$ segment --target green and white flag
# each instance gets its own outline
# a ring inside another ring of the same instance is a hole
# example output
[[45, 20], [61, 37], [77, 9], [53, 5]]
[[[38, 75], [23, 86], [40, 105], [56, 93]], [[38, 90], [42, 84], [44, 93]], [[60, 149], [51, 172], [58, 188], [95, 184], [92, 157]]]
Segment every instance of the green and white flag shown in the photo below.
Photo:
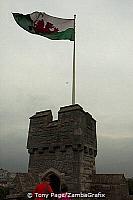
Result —
[[43, 12], [33, 12], [33, 13], [25, 15], [17, 13], [13, 13], [14, 18], [18, 25], [25, 30], [33, 34], [37, 34], [48, 38], [54, 40], [69, 40], [74, 41], [75, 37], [74, 23], [74, 19], [64, 19], [51, 16], [48, 15]]

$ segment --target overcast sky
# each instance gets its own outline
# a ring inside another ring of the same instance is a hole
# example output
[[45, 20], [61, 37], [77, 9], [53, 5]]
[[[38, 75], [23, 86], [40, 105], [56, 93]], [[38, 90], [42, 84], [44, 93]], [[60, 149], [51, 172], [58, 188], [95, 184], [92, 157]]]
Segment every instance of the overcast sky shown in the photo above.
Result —
[[51, 109], [56, 120], [59, 107], [71, 104], [72, 61], [73, 42], [67, 41], [53, 41], [46, 38], [28, 33], [19, 27], [16, 23], [11, 13], [16, 12], [25, 14], [40, 11], [46, 12], [47, 14], [63, 18], [73, 18], [74, 13], [77, 15], [76, 24], [76, 102], [92, 115], [97, 121], [98, 153], [96, 161], [97, 173], [123, 173], [127, 176], [133, 176], [133, 84], [133, 0], [74, 0], [61, 1], [63, 0], [7, 0], [5, 1], [0, 1], [0, 11], [1, 15], [0, 26], [0, 121], [0, 167], [6, 168], [10, 171], [19, 171], [26, 172], [28, 164], [28, 156], [26, 148], [26, 144], [29, 122], [29, 117], [33, 115], [36, 111]]

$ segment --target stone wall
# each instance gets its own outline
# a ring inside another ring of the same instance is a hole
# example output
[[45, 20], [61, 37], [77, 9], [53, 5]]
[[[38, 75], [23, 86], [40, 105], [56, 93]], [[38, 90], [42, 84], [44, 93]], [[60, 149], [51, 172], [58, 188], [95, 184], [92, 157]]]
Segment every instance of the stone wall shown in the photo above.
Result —
[[30, 118], [30, 123], [28, 139], [27, 146], [30, 156], [29, 161], [29, 172], [34, 173], [44, 173], [48, 170], [52, 168], [58, 171], [58, 174], [62, 174], [60, 178], [62, 182], [66, 182], [69, 186], [71, 191], [76, 192], [81, 191], [85, 191], [90, 183], [92, 175], [95, 174], [95, 158], [97, 154], [96, 126], [96, 122], [89, 113], [84, 111], [82, 107], [76, 104], [71, 106], [61, 107], [58, 113], [58, 120], [52, 121], [52, 114], [50, 110], [46, 111], [38, 112]]
[[92, 192], [96, 193], [101, 192], [105, 194], [105, 198], [102, 199], [111, 200], [127, 200], [129, 196], [128, 187], [127, 181], [123, 174], [97, 174], [93, 176], [93, 183], [91, 185], [91, 192]]

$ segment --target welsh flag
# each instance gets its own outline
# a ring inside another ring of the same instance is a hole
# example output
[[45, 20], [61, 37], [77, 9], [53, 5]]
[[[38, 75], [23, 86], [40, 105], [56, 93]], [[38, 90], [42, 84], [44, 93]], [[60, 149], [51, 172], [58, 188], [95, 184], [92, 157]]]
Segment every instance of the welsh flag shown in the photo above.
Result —
[[74, 19], [64, 19], [51, 16], [50, 16], [43, 12], [33, 12], [33, 13], [25, 15], [17, 13], [13, 13], [14, 18], [18, 25], [25, 30], [33, 34], [37, 34], [48, 38], [54, 40], [67, 40], [74, 41], [75, 36], [74, 25]]

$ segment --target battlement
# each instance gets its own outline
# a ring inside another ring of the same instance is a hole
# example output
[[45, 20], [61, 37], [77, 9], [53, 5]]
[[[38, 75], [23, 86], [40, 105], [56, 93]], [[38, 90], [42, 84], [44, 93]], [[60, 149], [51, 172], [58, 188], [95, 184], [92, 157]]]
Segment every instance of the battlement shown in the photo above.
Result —
[[52, 113], [51, 110], [48, 110], [44, 111], [36, 112], [36, 114], [31, 117], [30, 118], [30, 119], [38, 117], [48, 116], [52, 117]]
[[88, 112], [85, 112], [81, 106], [77, 104], [73, 105], [67, 106], [61, 107], [58, 113], [58, 120], [53, 120], [53, 118], [51, 110], [49, 110], [38, 112], [30, 118], [30, 123], [27, 147], [29, 150], [29, 152], [43, 152], [47, 150], [54, 152], [56, 148], [53, 147], [55, 146], [59, 146], [61, 151], [66, 151], [64, 146], [72, 146], [74, 150], [75, 149], [84, 149], [86, 153], [91, 151], [92, 148], [96, 153], [97, 146], [96, 137], [96, 122]]
[[80, 119], [80, 121], [83, 120], [83, 119], [87, 121], [88, 124], [92, 123], [92, 120], [94, 124], [96, 124], [96, 120], [92, 118], [92, 115], [87, 112], [85, 112], [81, 106], [77, 104], [74, 105], [66, 106], [65, 107], [61, 107], [58, 113], [58, 120], [63, 122], [64, 121], [68, 120], [69, 121], [77, 120], [79, 121], [78, 119]]
[[77, 104], [73, 105], [71, 105], [63, 107], [62, 106], [58, 112], [58, 119], [53, 121], [52, 111], [50, 110], [43, 111], [37, 112], [36, 113], [36, 114], [30, 117], [31, 125], [30, 123], [30, 127], [34, 121], [34, 126], [39, 124], [47, 127], [48, 126], [54, 126], [63, 123], [68, 122], [72, 122], [70, 123], [76, 122], [80, 124], [82, 120], [83, 121], [86, 121], [90, 126], [90, 124], [94, 124], [95, 126], [96, 122], [95, 119], [92, 118], [92, 114], [91, 116], [88, 112], [85, 112], [81, 106]]
[[83, 109], [80, 105], [76, 104], [72, 105], [71, 105], [63, 107], [60, 108], [59, 113], [65, 112], [76, 111], [78, 110], [79, 112], [79, 110], [82, 111], [83, 111]]
[[53, 118], [51, 110], [48, 110], [44, 111], [36, 112], [36, 114], [31, 117], [30, 118], [31, 123], [35, 122], [34, 123], [34, 127], [36, 123], [36, 126], [39, 122], [39, 124], [45, 126], [49, 124], [51, 121], [52, 123]]

